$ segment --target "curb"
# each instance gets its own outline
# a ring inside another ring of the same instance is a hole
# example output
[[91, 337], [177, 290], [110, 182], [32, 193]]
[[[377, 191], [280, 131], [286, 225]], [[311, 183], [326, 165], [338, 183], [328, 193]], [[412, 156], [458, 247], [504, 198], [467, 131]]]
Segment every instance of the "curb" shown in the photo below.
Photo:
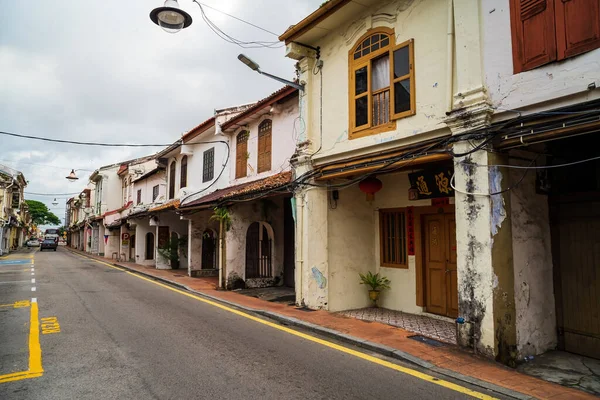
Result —
[[[520, 400], [528, 400], [536, 398], [488, 382], [443, 368], [438, 367], [433, 364], [403, 351], [384, 345], [366, 340], [331, 329], [273, 312], [251, 308], [198, 291], [192, 289], [187, 286], [171, 280], [160, 277], [119, 264], [115, 262], [109, 262], [113, 265], [126, 270], [187, 291], [208, 299], [234, 307], [238, 309], [265, 317], [285, 325], [299, 327], [339, 341], [357, 346], [372, 352], [416, 365], [422, 368], [480, 388]], [[67, 248], [71, 252], [79, 254], [80, 253]]]

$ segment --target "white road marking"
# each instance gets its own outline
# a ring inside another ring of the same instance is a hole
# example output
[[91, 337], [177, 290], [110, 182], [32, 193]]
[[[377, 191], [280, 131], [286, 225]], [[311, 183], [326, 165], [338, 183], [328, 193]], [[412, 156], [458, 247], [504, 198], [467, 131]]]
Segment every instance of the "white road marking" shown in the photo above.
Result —
[[31, 275], [34, 276], [35, 274], [35, 272], [31, 272]]
[[32, 303], [37, 303], [37, 298], [33, 297], [31, 300]]
[[35, 292], [36, 291], [36, 287], [32, 287], [31, 290], [31, 291]]
[[32, 282], [34, 285], [35, 281], [35, 278], [32, 278], [31, 280], [31, 284]]

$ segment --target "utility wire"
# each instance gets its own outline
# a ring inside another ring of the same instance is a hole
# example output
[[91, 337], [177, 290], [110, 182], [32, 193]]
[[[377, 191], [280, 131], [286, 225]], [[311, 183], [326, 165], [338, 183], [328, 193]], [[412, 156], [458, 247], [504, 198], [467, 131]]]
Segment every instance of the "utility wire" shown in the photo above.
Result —
[[232, 15], [225, 12], [217, 9], [206, 4], [195, 1], [197, 3], [202, 5], [203, 6], [211, 9], [225, 15], [237, 20], [251, 26], [268, 33], [273, 35], [277, 37], [279, 37], [279, 35], [273, 32], [254, 24]]
[[0, 131], [0, 134], [10, 136], [28, 139], [50, 142], [70, 144], [91, 146], [114, 147], [167, 147], [172, 144], [128, 144], [108, 143], [86, 142], [74, 141], [58, 139], [54, 139], [34, 136], [29, 135], [25, 135], [8, 132]]
[[[70, 167], [61, 167], [57, 166], [34, 163], [33, 163], [17, 160], [4, 160], [0, 159], [0, 161], [4, 162], [8, 162], [16, 164], [21, 164], [39, 166], [51, 168], [61, 169], [65, 170], [66, 169], [74, 169]], [[75, 168], [75, 170], [80, 171], [84, 171], [93, 172], [93, 170], [89, 170], [80, 168]]]
[[28, 192], [24, 192], [24, 194], [34, 195], [45, 196], [67, 196], [79, 194], [82, 192], [68, 193], [40, 193]]

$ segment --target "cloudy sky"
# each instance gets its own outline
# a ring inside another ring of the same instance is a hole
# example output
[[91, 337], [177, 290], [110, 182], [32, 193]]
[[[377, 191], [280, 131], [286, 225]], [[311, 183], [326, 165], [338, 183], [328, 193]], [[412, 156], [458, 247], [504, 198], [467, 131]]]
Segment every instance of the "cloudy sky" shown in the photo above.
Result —
[[[116, 1], [33, 0], [12, 2], [0, 12], [0, 131], [62, 139], [112, 143], [171, 143], [184, 133], [212, 115], [214, 109], [254, 101], [268, 95], [282, 85], [253, 72], [236, 59], [240, 51], [257, 61], [264, 70], [289, 79], [293, 78], [293, 61], [284, 57], [284, 49], [242, 49], [217, 37], [202, 19], [198, 5], [189, 0], [179, 0], [179, 5], [193, 17], [193, 25], [177, 34], [168, 34], [152, 23], [148, 15], [152, 8], [162, 5], [161, 1], [138, 0]], [[26, 193], [63, 193], [80, 192], [86, 179], [71, 184], [64, 178], [73, 167], [83, 179], [90, 175], [88, 171], [100, 166], [156, 152], [160, 148], [132, 149], [89, 147], [33, 141], [0, 135], [0, 163], [21, 170], [29, 182]], [[256, 24], [276, 33], [299, 21], [319, 6], [323, 0], [203, 0], [202, 3]], [[206, 15], [220, 28], [231, 36], [248, 41], [271, 41], [277, 38], [205, 7]], [[62, 219], [67, 196], [25, 195], [29, 199], [43, 201]], [[54, 196], [61, 204], [57, 207], [51, 206]]]

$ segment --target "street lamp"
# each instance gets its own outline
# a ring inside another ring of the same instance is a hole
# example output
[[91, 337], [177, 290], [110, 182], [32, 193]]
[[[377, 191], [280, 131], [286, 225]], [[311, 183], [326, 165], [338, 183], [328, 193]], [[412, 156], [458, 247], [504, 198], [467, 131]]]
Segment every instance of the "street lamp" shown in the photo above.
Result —
[[68, 176], [65, 178], [68, 180], [72, 182], [73, 182], [79, 179], [76, 175], [74, 169], [72, 169], [72, 170]]
[[264, 75], [268, 77], [302, 91], [304, 91], [305, 86], [276, 76], [265, 72], [261, 71], [259, 65], [248, 57], [243, 54], [239, 54], [238, 57], [239, 60], [251, 69], [258, 72], [259, 74]]
[[166, 0], [163, 7], [158, 7], [151, 11], [150, 18], [153, 22], [161, 27], [165, 31], [169, 33], [176, 33], [192, 24], [192, 19], [190, 15], [184, 11], [180, 9], [177, 0]]

